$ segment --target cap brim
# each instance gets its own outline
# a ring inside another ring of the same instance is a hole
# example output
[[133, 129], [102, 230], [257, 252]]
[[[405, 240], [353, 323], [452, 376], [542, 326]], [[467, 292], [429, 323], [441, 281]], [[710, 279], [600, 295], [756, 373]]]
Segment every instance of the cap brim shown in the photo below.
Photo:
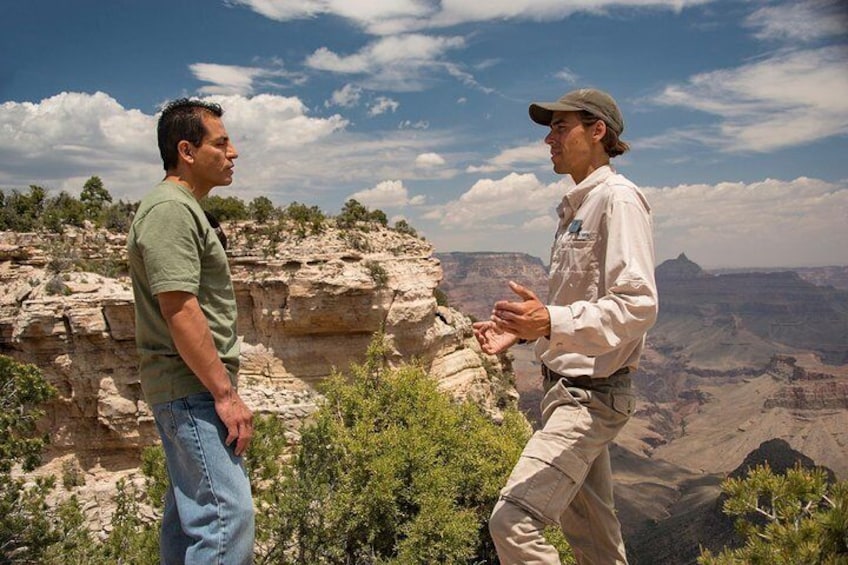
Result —
[[531, 104], [529, 108], [529, 115], [534, 122], [541, 125], [549, 126], [552, 120], [554, 111], [580, 111], [583, 109], [574, 106], [557, 102], [537, 102]]

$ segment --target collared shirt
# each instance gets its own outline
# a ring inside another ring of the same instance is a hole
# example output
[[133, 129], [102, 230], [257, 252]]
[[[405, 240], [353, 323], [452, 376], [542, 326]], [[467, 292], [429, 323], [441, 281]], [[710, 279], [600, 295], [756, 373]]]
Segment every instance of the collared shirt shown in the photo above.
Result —
[[554, 372], [568, 376], [590, 375], [594, 378], [605, 378], [621, 368], [636, 369], [644, 346], [646, 333], [656, 320], [658, 303], [654, 272], [654, 255], [650, 207], [645, 197], [633, 183], [607, 166], [602, 166], [567, 193], [558, 208], [560, 220], [551, 255], [548, 306], [551, 322], [551, 336], [537, 340], [535, 351], [537, 358]]

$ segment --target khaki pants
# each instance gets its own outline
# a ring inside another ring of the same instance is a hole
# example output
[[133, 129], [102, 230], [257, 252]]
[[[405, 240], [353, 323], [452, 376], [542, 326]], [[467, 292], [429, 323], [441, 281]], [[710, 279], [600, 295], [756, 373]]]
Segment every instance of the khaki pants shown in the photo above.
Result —
[[541, 531], [548, 525], [559, 525], [573, 549], [579, 565], [627, 564], [619, 523], [614, 510], [613, 489], [608, 446], [632, 414], [635, 404], [629, 384], [629, 377], [625, 377], [612, 386], [603, 386], [598, 391], [567, 386], [564, 381], [557, 382], [548, 389], [542, 401], [542, 428], [530, 439], [504, 488], [491, 516], [489, 527], [502, 565], [560, 564], [557, 550], [545, 541]]

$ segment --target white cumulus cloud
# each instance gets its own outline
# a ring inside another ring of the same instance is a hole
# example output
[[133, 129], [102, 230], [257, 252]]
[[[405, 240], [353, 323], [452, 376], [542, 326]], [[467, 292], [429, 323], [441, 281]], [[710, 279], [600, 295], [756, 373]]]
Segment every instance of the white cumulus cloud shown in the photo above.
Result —
[[465, 0], [442, 0], [435, 2], [428, 0], [229, 0], [230, 4], [246, 6], [268, 18], [280, 21], [311, 18], [323, 15], [334, 15], [348, 20], [370, 33], [376, 35], [390, 35], [431, 28], [446, 27], [465, 23], [506, 20], [529, 21], [555, 21], [579, 12], [602, 13], [612, 8], [628, 5], [638, 8], [655, 8], [679, 11], [690, 6], [707, 3], [711, 0], [637, 0], [633, 1], [611, 0], [574, 0], [567, 2], [560, 0], [490, 0], [485, 2]]
[[415, 206], [423, 204], [426, 201], [424, 195], [417, 195], [410, 198], [409, 193], [407, 189], [400, 180], [387, 180], [379, 183], [374, 187], [354, 193], [350, 197], [369, 207], [377, 207], [394, 208], [406, 206]]
[[200, 88], [199, 93], [207, 95], [250, 95], [263, 88], [282, 88], [287, 86], [278, 82], [279, 79], [288, 79], [295, 84], [299, 84], [305, 81], [305, 76], [297, 73], [291, 73], [279, 67], [267, 68], [217, 64], [211, 63], [195, 63], [188, 66], [196, 78], [201, 81], [211, 83]]
[[338, 106], [347, 108], [356, 106], [359, 102], [362, 92], [362, 88], [353, 84], [347, 84], [340, 89], [333, 92], [331, 99], [325, 102], [325, 107]]
[[848, 264], [848, 180], [834, 183], [812, 178], [801, 177], [790, 181], [773, 179], [750, 183], [726, 182], [713, 185], [704, 184], [682, 185], [658, 188], [646, 187], [644, 191], [652, 205], [655, 225], [655, 242], [658, 261], [675, 257], [682, 252], [702, 266], [746, 267]]
[[397, 101], [387, 97], [377, 97], [368, 110], [369, 116], [374, 117], [390, 111], [393, 113], [397, 110], [400, 105]]
[[848, 25], [848, 5], [842, 0], [807, 0], [788, 2], [777, 5], [767, 5], [758, 9], [746, 18], [745, 24], [756, 30], [755, 37], [765, 40], [785, 40], [806, 42], [833, 36], [845, 35]]
[[415, 160], [415, 166], [421, 168], [432, 168], [441, 166], [446, 163], [445, 159], [437, 153], [430, 152], [428, 153], [423, 153], [417, 156]]
[[312, 69], [342, 74], [351, 74], [362, 75], [367, 86], [373, 90], [381, 88], [399, 92], [420, 90], [438, 73], [449, 71], [444, 59], [445, 54], [450, 50], [464, 47], [466, 41], [461, 37], [441, 37], [418, 34], [409, 34], [396, 36], [383, 37], [369, 43], [358, 52], [343, 56], [323, 46], [307, 57], [305, 64]]
[[137, 110], [125, 108], [107, 94], [101, 92], [91, 93], [63, 92], [37, 102], [4, 102], [0, 108], [0, 183], [10, 188], [38, 183], [46, 188], [79, 193], [82, 187], [80, 180], [96, 174], [102, 178], [108, 190], [117, 198], [126, 195], [137, 182], [146, 187], [163, 174], [156, 145], [155, 118]]
[[553, 210], [560, 201], [569, 186], [573, 186], [570, 177], [564, 177], [558, 181], [545, 186], [534, 174], [511, 173], [499, 179], [481, 179], [457, 199], [432, 209], [424, 216], [429, 219], [437, 219], [442, 226], [454, 229], [469, 229], [495, 221], [521, 225], [527, 220], [527, 216], [536, 217], [545, 214], [554, 214]]
[[467, 167], [466, 172], [471, 173], [490, 173], [500, 171], [512, 170], [517, 167], [525, 167], [530, 166], [535, 167], [544, 165], [549, 168], [550, 164], [549, 158], [550, 156], [549, 147], [540, 141], [528, 144], [509, 148], [502, 151], [499, 154], [480, 165], [472, 165]]

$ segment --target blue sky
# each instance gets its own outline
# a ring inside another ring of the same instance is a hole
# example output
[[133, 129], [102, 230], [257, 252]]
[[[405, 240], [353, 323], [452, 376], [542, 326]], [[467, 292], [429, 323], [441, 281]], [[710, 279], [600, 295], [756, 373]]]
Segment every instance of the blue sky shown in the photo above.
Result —
[[4, 3], [0, 33], [0, 188], [25, 190], [30, 183], [78, 194], [88, 176], [99, 175], [115, 198], [138, 200], [162, 175], [155, 139], [156, 114], [164, 101], [181, 96], [209, 97], [225, 106], [225, 123], [240, 153], [233, 185], [214, 193], [250, 199], [263, 194], [280, 206], [297, 200], [336, 214], [349, 197], [384, 210], [391, 219], [405, 218], [441, 251], [523, 251], [547, 260], [555, 222], [555, 208], [571, 180], [552, 173], [543, 130], [528, 119], [530, 101], [554, 100], [570, 89], [587, 86], [605, 89], [617, 98], [626, 120], [624, 136], [634, 150], [612, 162], [643, 189], [653, 205], [658, 263], [684, 252], [703, 267], [756, 267], [848, 264], [848, 7], [840, 0], [793, 1], [629, 0], [114, 0], [30, 0]]

